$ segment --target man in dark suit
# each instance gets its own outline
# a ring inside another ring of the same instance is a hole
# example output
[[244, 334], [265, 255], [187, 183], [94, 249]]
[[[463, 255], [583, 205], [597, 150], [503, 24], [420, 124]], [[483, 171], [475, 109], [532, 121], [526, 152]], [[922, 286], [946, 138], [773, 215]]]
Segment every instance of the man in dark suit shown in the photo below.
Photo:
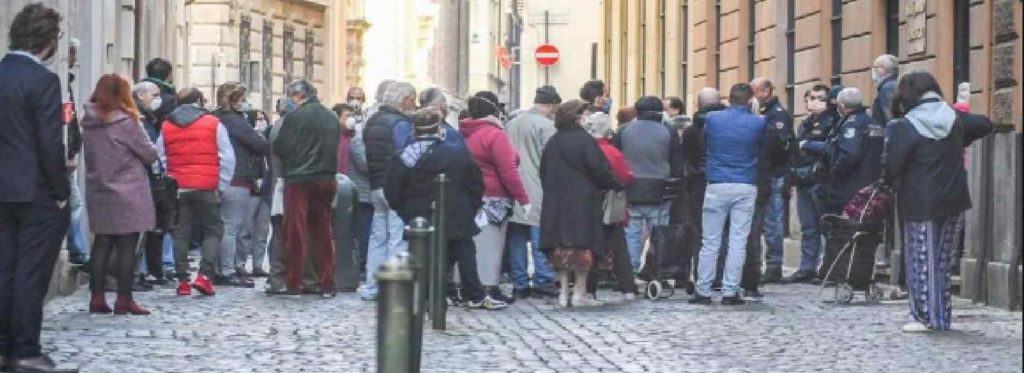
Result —
[[62, 128], [61, 84], [58, 75], [42, 64], [54, 56], [60, 37], [60, 13], [37, 3], [25, 6], [15, 17], [9, 33], [11, 51], [0, 62], [0, 136], [0, 256], [0, 365], [17, 372], [62, 372], [49, 357], [42, 354], [40, 343], [43, 303], [57, 256], [70, 221], [66, 203], [70, 193]]

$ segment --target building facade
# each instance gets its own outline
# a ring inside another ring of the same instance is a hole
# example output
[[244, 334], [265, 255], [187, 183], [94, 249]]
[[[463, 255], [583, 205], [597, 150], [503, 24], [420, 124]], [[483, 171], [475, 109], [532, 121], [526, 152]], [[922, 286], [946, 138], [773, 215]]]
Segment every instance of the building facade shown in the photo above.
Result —
[[628, 103], [643, 95], [680, 95], [694, 112], [696, 91], [706, 86], [717, 87], [724, 92], [733, 84], [764, 76], [774, 82], [781, 101], [799, 118], [807, 114], [799, 97], [813, 84], [836, 83], [859, 88], [870, 103], [876, 93], [869, 72], [875, 57], [888, 52], [901, 60], [900, 71], [922, 69], [934, 73], [948, 98], [956, 97], [956, 85], [969, 81], [971, 111], [992, 117], [998, 132], [969, 150], [969, 172], [974, 208], [968, 212], [965, 251], [961, 265], [961, 296], [1003, 307], [1019, 307], [1021, 290], [1021, 132], [1022, 128], [1021, 79], [1021, 0], [658, 0], [603, 0], [601, 59], [602, 77], [610, 83], [612, 97]]

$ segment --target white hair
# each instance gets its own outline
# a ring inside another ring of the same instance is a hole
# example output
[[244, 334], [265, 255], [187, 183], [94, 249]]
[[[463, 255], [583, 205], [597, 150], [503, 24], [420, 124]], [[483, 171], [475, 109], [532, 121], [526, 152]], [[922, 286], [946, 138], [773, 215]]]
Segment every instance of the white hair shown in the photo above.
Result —
[[410, 96], [415, 96], [415, 89], [412, 84], [405, 82], [395, 82], [387, 88], [382, 101], [382, 106], [389, 106], [393, 108], [400, 109], [406, 98]]
[[844, 105], [845, 107], [850, 108], [858, 107], [863, 105], [863, 98], [862, 94], [858, 88], [852, 87], [847, 87], [838, 93], [837, 98], [837, 102]]
[[883, 54], [876, 58], [874, 65], [878, 66], [884, 70], [886, 74], [893, 74], [897, 73], [899, 61], [897, 57], [893, 55], [889, 54]]
[[720, 95], [719, 91], [715, 88], [709, 87], [705, 87], [699, 91], [698, 96], [698, 107], [705, 107], [713, 105], [720, 103]]
[[159, 91], [159, 87], [155, 84], [149, 81], [144, 81], [133, 85], [132, 92], [133, 96], [138, 97], [142, 94], [148, 92]]
[[612, 132], [611, 123], [611, 117], [607, 114], [602, 112], [598, 112], [584, 118], [586, 130], [592, 135], [597, 138], [606, 138]]

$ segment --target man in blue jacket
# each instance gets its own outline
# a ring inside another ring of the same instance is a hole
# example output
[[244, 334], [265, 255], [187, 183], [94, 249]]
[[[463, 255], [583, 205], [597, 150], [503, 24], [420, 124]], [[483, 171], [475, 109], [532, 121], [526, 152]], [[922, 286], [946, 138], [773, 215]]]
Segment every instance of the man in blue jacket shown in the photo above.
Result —
[[698, 279], [696, 293], [689, 303], [696, 304], [710, 304], [712, 283], [717, 271], [716, 265], [726, 219], [730, 221], [728, 253], [724, 269], [722, 292], [722, 305], [737, 305], [745, 303], [739, 293], [746, 253], [747, 239], [753, 217], [757, 188], [758, 164], [764, 139], [765, 123], [763, 118], [752, 113], [750, 107], [753, 91], [749, 84], [739, 83], [731, 88], [729, 97], [730, 107], [724, 110], [708, 114], [704, 130], [707, 157], [706, 176], [708, 181], [702, 215], [703, 225], [703, 238], [698, 267]]
[[44, 299], [70, 218], [66, 204], [70, 193], [64, 144], [60, 78], [43, 64], [54, 56], [59, 42], [61, 17], [58, 12], [39, 3], [33, 3], [24, 7], [14, 18], [10, 31], [10, 50], [0, 63], [0, 131], [0, 194], [0, 305], [0, 371], [61, 372], [49, 357], [42, 353], [40, 337]]

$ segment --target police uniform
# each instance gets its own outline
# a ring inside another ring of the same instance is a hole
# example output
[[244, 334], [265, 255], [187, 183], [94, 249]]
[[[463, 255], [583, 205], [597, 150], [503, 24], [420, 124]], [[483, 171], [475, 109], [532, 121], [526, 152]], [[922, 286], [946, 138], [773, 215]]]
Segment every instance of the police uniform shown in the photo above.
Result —
[[[825, 194], [822, 186], [823, 182], [816, 174], [815, 169], [819, 170], [826, 168], [824, 154], [794, 148], [792, 162], [792, 168], [794, 179], [797, 188], [796, 199], [797, 211], [800, 222], [801, 236], [801, 258], [800, 271], [811, 274], [817, 275], [822, 245], [821, 232], [818, 227], [818, 221], [824, 213], [823, 198]], [[831, 135], [835, 122], [835, 118], [829, 111], [818, 115], [810, 115], [804, 119], [799, 128], [797, 135], [798, 141], [814, 144], [826, 144]]]
[[835, 129], [835, 135], [828, 142], [826, 151], [830, 160], [829, 173], [825, 203], [826, 213], [838, 213], [854, 194], [860, 189], [880, 179], [881, 173], [881, 158], [884, 145], [884, 133], [883, 128], [872, 120], [864, 108], [860, 108], [844, 117]]

